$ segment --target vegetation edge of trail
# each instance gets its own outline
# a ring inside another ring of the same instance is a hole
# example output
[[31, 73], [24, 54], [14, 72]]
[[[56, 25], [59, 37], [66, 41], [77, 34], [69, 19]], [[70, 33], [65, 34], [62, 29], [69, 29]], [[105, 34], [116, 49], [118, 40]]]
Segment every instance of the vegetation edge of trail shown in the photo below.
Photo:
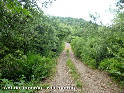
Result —
[[67, 59], [66, 66], [68, 67], [69, 71], [70, 74], [75, 83], [76, 87], [80, 89], [80, 91], [78, 91], [82, 93], [83, 91], [83, 87], [81, 79], [80, 80], [81, 77], [76, 68], [69, 56], [69, 49], [67, 49], [66, 52], [68, 58]]

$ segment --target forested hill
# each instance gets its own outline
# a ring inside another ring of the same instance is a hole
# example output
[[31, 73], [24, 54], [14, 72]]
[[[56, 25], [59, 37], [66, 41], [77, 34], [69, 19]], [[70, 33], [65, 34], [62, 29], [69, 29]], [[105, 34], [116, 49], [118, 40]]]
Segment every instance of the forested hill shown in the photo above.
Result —
[[64, 17], [50, 16], [48, 17], [54, 21], [59, 22], [57, 23], [63, 27], [63, 29], [66, 29], [64, 30], [68, 32], [68, 37], [65, 39], [69, 42], [71, 42], [72, 39], [78, 36], [79, 37], [81, 37], [84, 31], [87, 31], [97, 29], [99, 27], [104, 27], [106, 26], [99, 25], [91, 21], [87, 21], [81, 18], [78, 18]]
[[86, 23], [88, 21], [85, 21], [85, 20], [81, 18], [77, 18], [65, 17], [59, 17], [55, 16], [57, 17], [53, 16], [50, 18], [57, 19], [61, 22], [65, 24], [73, 26], [77, 25], [81, 25], [80, 26]]

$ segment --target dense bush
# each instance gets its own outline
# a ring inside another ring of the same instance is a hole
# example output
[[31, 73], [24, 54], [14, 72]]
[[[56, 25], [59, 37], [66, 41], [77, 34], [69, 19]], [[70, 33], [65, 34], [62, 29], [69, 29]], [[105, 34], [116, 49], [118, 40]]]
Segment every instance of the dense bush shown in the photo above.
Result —
[[[100, 26], [92, 24], [91, 25], [94, 25], [92, 29], [93, 30], [89, 30], [89, 28], [85, 29], [86, 30], [81, 33], [81, 36], [76, 38], [71, 42], [72, 48], [76, 56], [80, 58], [84, 63], [89, 65], [90, 67], [94, 68], [98, 68], [102, 70], [105, 70], [110, 73], [110, 75], [114, 77], [122, 83], [124, 82], [124, 48], [124, 34], [123, 29], [118, 29], [121, 27], [117, 25], [119, 24], [115, 24], [111, 27]], [[121, 22], [120, 25], [122, 25]], [[90, 27], [92, 26], [88, 26]]]
[[43, 11], [39, 9], [36, 3], [37, 2], [31, 2], [31, 0], [4, 0], [0, 1], [0, 52], [0, 84], [3, 84], [4, 80], [5, 79], [12, 82], [9, 83], [16, 84], [13, 82], [20, 82], [21, 78], [24, 77], [24, 81], [28, 83], [29, 82], [33, 80], [31, 79], [38, 81], [42, 81], [46, 78], [51, 75], [53, 67], [55, 67], [55, 62], [54, 58], [58, 56], [62, 50], [63, 48], [63, 42], [64, 38], [68, 35], [65, 33], [68, 33], [68, 29], [63, 27], [57, 20], [51, 17], [46, 17], [48, 16], [44, 15]]
[[[29, 54], [27, 58], [27, 63], [23, 63], [25, 64], [24, 67], [25, 65], [24, 69], [25, 67], [24, 71], [26, 72], [23, 72], [23, 75], [29, 77], [29, 79], [30, 79], [32, 75], [33, 75], [35, 79], [41, 80], [44, 79], [52, 74], [52, 68], [55, 67], [56, 62], [54, 62], [56, 61], [50, 58], [42, 57], [41, 56], [37, 54], [38, 55], [34, 54], [36, 55], [32, 54]], [[29, 74], [32, 73], [31, 75]]]
[[37, 54], [29, 54], [28, 56], [24, 56], [21, 58], [15, 58], [15, 57], [11, 55], [7, 55], [4, 59], [5, 60], [0, 61], [2, 62], [1, 69], [2, 78], [6, 78], [5, 77], [8, 79], [13, 80], [17, 80], [21, 78], [23, 74], [26, 78], [26, 80], [31, 80], [31, 79], [33, 75], [35, 79], [40, 79], [40, 80], [44, 78], [45, 78], [50, 75], [51, 71], [51, 70], [55, 64], [54, 60], [52, 59], [43, 57]]

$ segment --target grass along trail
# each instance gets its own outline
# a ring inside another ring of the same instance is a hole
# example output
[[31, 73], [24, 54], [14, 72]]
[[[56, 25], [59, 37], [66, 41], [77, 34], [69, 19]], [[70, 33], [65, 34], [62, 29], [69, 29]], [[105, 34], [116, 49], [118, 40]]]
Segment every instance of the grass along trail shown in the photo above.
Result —
[[77, 70], [75, 66], [71, 60], [69, 57], [66, 63], [67, 67], [68, 65], [69, 72], [74, 81], [74, 83], [75, 83], [77, 88], [81, 90], [78, 91], [81, 93], [83, 93], [82, 86], [83, 86], [82, 83], [81, 79], [79, 78], [81, 78], [80, 75]]

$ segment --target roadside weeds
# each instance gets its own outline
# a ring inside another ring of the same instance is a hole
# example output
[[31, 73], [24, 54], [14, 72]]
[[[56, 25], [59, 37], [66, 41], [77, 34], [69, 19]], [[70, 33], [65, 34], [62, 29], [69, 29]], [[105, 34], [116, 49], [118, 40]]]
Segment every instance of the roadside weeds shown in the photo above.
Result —
[[76, 68], [69, 56], [69, 50], [67, 48], [66, 54], [67, 52], [67, 56], [68, 58], [66, 64], [69, 69], [69, 73], [70, 73], [72, 78], [74, 79], [76, 87], [80, 89], [81, 90], [80, 93], [82, 93], [83, 92], [82, 87], [83, 87], [81, 79], [80, 80], [81, 77]]

